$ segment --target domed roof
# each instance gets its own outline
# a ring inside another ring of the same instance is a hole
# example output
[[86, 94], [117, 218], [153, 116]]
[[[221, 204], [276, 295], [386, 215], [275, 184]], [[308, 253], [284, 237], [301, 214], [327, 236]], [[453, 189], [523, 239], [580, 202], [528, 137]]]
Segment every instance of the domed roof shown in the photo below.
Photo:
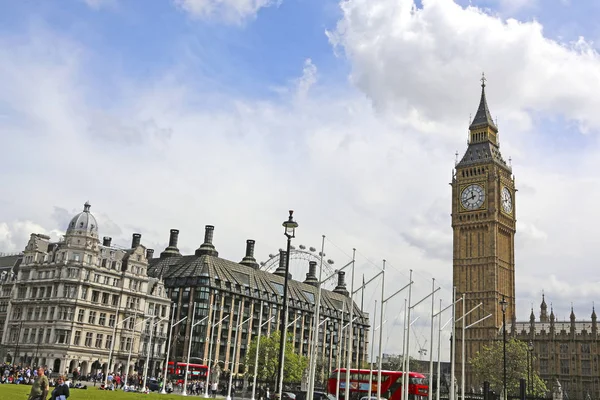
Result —
[[98, 236], [98, 227], [97, 222], [94, 216], [90, 212], [90, 208], [91, 206], [87, 201], [84, 205], [83, 212], [76, 215], [71, 221], [67, 229], [67, 234], [90, 235], [96, 237]]

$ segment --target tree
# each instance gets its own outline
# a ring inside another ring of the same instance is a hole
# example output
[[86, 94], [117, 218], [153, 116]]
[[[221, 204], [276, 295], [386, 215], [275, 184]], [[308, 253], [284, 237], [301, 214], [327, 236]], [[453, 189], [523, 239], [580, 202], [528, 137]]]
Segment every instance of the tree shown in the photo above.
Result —
[[[275, 331], [269, 336], [261, 336], [260, 341], [257, 374], [258, 381], [268, 382], [274, 384], [278, 373], [278, 364], [280, 335], [280, 331]], [[291, 335], [288, 335], [288, 341], [285, 346], [284, 379], [284, 383], [297, 383], [301, 381], [304, 370], [308, 367], [308, 362], [307, 358], [296, 354]], [[256, 348], [258, 335], [252, 341], [246, 354], [246, 371], [249, 378], [253, 378], [255, 363]]]
[[[501, 341], [493, 341], [491, 345], [486, 346], [471, 359], [470, 363], [473, 368], [476, 380], [482, 384], [487, 380], [490, 384], [490, 388], [497, 393], [501, 393], [503, 386], [503, 342]], [[525, 379], [527, 382], [527, 367], [528, 347], [525, 342], [513, 339], [506, 341], [506, 383], [508, 395], [518, 396], [519, 391], [520, 379]], [[548, 390], [544, 382], [539, 376], [537, 371], [533, 370], [533, 394], [538, 397], [544, 397]]]

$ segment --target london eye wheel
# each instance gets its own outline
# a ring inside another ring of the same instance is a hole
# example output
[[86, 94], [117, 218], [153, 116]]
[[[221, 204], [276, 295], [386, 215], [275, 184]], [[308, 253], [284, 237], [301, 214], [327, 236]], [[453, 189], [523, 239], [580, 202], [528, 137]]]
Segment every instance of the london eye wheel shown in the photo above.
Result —
[[[297, 247], [291, 245], [289, 272], [294, 280], [300, 281], [304, 281], [309, 270], [309, 262], [316, 262], [317, 269], [316, 276], [319, 279], [319, 267], [321, 263], [321, 252], [312, 246], [308, 248], [302, 244]], [[281, 261], [280, 258], [284, 252], [281, 248], [277, 254], [269, 254], [269, 258], [265, 261], [260, 262], [260, 269], [267, 272], [274, 272], [279, 266]], [[334, 264], [334, 260], [326, 258], [326, 254], [322, 254], [322, 261], [323, 269], [322, 280], [335, 273]], [[337, 281], [336, 279], [331, 279], [322, 285], [325, 288], [330, 288], [334, 286]]]

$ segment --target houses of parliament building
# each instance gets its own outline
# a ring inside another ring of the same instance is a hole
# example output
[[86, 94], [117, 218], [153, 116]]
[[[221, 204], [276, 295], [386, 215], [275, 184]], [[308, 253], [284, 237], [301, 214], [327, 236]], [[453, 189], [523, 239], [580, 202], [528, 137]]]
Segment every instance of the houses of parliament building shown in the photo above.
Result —
[[[457, 292], [457, 298], [465, 296], [466, 311], [481, 303], [481, 307], [465, 317], [466, 324], [471, 324], [491, 313], [491, 317], [465, 331], [466, 388], [478, 389], [483, 382], [476, 382], [468, 361], [493, 340], [501, 340], [503, 316], [500, 300], [505, 299], [508, 303], [505, 311], [507, 335], [530, 343], [534, 359], [533, 368], [547, 384], [549, 390], [558, 379], [567, 398], [572, 399], [600, 399], [600, 369], [598, 363], [600, 352], [600, 339], [595, 310], [591, 310], [590, 320], [577, 320], [573, 308], [568, 322], [557, 322], [551, 306], [550, 313], [543, 297], [537, 319], [533, 309], [528, 321], [517, 322], [515, 311], [515, 252], [516, 216], [517, 205], [515, 181], [511, 165], [507, 164], [500, 151], [498, 126], [493, 121], [487, 102], [485, 90], [486, 85], [483, 77], [479, 108], [469, 127], [469, 142], [463, 157], [455, 166], [452, 183], [453, 275], [453, 282]], [[459, 372], [463, 354], [457, 349], [456, 364]], [[456, 309], [456, 319], [462, 317], [462, 305]], [[462, 331], [456, 330], [457, 343], [460, 343]]]

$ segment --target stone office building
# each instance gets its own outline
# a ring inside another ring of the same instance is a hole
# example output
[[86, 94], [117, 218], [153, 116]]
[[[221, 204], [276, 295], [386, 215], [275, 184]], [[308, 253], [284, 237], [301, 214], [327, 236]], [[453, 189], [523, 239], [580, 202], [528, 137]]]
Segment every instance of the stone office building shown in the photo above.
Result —
[[557, 321], [551, 305], [550, 312], [543, 296], [537, 321], [532, 308], [529, 322], [514, 322], [511, 331], [512, 337], [532, 344], [532, 351], [534, 358], [533, 368], [547, 384], [548, 389], [553, 388], [554, 382], [558, 379], [566, 396], [572, 400], [596, 399], [600, 397], [600, 369], [599, 365], [600, 349], [600, 337], [598, 333], [598, 324], [595, 309], [592, 308], [591, 318], [587, 320], [577, 320], [573, 308], [570, 314], [569, 321]]
[[[8, 275], [0, 283], [0, 321], [4, 321], [0, 349], [4, 361], [19, 363], [23, 365], [46, 365], [56, 372], [71, 372], [77, 367], [82, 374], [108, 370], [109, 354], [112, 348], [114, 370], [127, 371], [126, 364], [130, 357], [129, 372], [133, 372], [133, 364], [143, 365], [147, 357], [151, 363], [150, 374], [154, 375], [163, 361], [170, 304], [162, 280], [148, 276], [147, 255], [152, 252], [140, 244], [141, 234], [134, 234], [130, 249], [113, 245], [107, 236], [100, 243], [96, 219], [90, 212], [90, 205], [86, 203], [83, 211], [72, 219], [63, 238], [53, 243], [48, 236], [33, 233], [19, 260], [18, 268], [13, 269], [17, 276]], [[150, 321], [154, 321], [155, 339], [149, 349]]]
[[[205, 230], [204, 242], [192, 255], [182, 255], [177, 248], [179, 230], [171, 229], [169, 245], [157, 258], [149, 260], [149, 275], [164, 278], [165, 285], [174, 304], [176, 322], [185, 316], [189, 318], [176, 326], [173, 333], [171, 359], [175, 356], [178, 361], [186, 361], [188, 341], [192, 339], [191, 362], [209, 364], [210, 343], [213, 342], [212, 359], [218, 360], [221, 369], [236, 374], [243, 374], [246, 352], [252, 339], [258, 334], [259, 318], [261, 311], [263, 322], [273, 318], [261, 331], [263, 336], [279, 329], [282, 307], [282, 299], [285, 276], [285, 252], [280, 253], [280, 265], [274, 273], [261, 270], [254, 257], [254, 240], [248, 240], [246, 244], [246, 254], [240, 262], [234, 262], [219, 257], [213, 242], [214, 227], [209, 225]], [[338, 286], [332, 291], [322, 289], [321, 321], [325, 321], [318, 331], [318, 363], [322, 380], [337, 364], [340, 323], [347, 324], [349, 317], [349, 306], [354, 307], [354, 316], [358, 316], [354, 325], [352, 366], [362, 365], [366, 360], [367, 339], [369, 323], [368, 314], [361, 311], [350, 299], [342, 272], [338, 272]], [[289, 280], [288, 290], [289, 322], [288, 334], [292, 335], [294, 348], [298, 354], [308, 355], [313, 333], [312, 322], [318, 285], [316, 274], [317, 262], [310, 262], [305, 281]], [[243, 314], [242, 320], [253, 317], [240, 328], [239, 351], [234, 352], [237, 319], [240, 306]], [[209, 317], [190, 332], [193, 304], [196, 308], [196, 320]], [[214, 329], [210, 328], [225, 317], [225, 321]], [[346, 349], [342, 340], [342, 355]]]

